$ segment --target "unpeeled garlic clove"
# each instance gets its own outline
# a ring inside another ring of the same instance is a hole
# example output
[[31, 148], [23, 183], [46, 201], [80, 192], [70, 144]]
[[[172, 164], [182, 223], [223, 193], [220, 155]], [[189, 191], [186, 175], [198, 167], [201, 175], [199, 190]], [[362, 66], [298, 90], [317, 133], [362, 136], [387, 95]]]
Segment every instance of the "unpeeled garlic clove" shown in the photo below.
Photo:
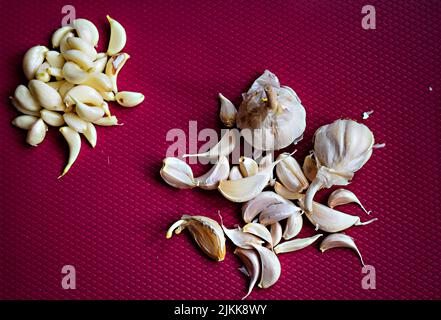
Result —
[[242, 300], [246, 299], [250, 294], [252, 290], [256, 284], [261, 271], [260, 262], [258, 254], [253, 250], [248, 249], [236, 248], [234, 254], [238, 256], [244, 265], [247, 271], [250, 280], [247, 294], [242, 298]]
[[23, 85], [19, 85], [16, 89], [14, 93], [14, 97], [17, 102], [24, 108], [30, 111], [38, 111], [42, 108], [41, 107], [37, 100], [33, 97], [30, 91], [27, 87]]
[[42, 120], [43, 119], [45, 123], [51, 126], [57, 127], [61, 126], [65, 124], [65, 122], [62, 115], [61, 114], [57, 112], [44, 109], [40, 112]]
[[328, 199], [328, 205], [331, 209], [337, 206], [351, 203], [355, 203], [359, 205], [363, 211], [369, 215], [372, 211], [367, 211], [355, 194], [349, 190], [340, 188], [331, 193], [331, 194]]
[[281, 203], [279, 204], [275, 204], [271, 205], [263, 210], [259, 216], [259, 223], [265, 225], [270, 225], [274, 223], [288, 218], [292, 215], [298, 214], [302, 210], [291, 203]]
[[239, 160], [239, 168], [243, 177], [249, 177], [255, 175], [259, 170], [259, 168], [255, 160], [251, 158], [247, 157], [241, 156]]
[[110, 27], [111, 31], [109, 44], [107, 52], [108, 56], [112, 56], [119, 53], [125, 46], [126, 42], [126, 33], [124, 27], [117, 21], [113, 19], [108, 15], [107, 14], [107, 18], [110, 24]]
[[283, 237], [285, 240], [289, 240], [297, 236], [300, 232], [302, 228], [303, 224], [303, 213], [299, 211], [294, 214], [288, 217], [286, 221], [285, 231], [284, 229]]
[[126, 62], [130, 57], [127, 53], [120, 53], [111, 57], [107, 62], [105, 70], [105, 73], [109, 78], [112, 82], [112, 86], [115, 93], [118, 92], [117, 83], [117, 78], [120, 71]]
[[72, 24], [75, 29], [76, 32], [80, 38], [90, 43], [94, 46], [96, 47], [98, 43], [99, 39], [99, 33], [95, 25], [90, 21], [86, 19], [75, 19]]
[[251, 245], [259, 254], [261, 262], [261, 277], [260, 281], [258, 285], [261, 288], [268, 288], [275, 284], [279, 278], [281, 273], [281, 266], [279, 260], [274, 252], [263, 246], [252, 243]]
[[272, 240], [273, 247], [279, 244], [282, 238], [283, 232], [282, 226], [281, 226], [280, 222], [276, 222], [272, 224], [271, 223], [270, 229]]
[[108, 126], [123, 125], [118, 123], [118, 120], [116, 116], [112, 116], [108, 117], [104, 117], [93, 122], [95, 125], [104, 126]]
[[263, 241], [258, 237], [252, 234], [244, 232], [244, 231], [239, 228], [231, 229], [226, 228], [222, 223], [222, 228], [226, 236], [232, 241], [235, 246], [245, 249], [253, 249], [252, 244], [256, 244], [259, 245], [263, 244]]
[[231, 180], [235, 180], [242, 179], [243, 177], [240, 171], [238, 166], [232, 166], [231, 170], [230, 171], [228, 179]]
[[210, 218], [202, 216], [191, 216], [185, 215], [181, 217], [181, 219], [173, 224], [168, 230], [166, 235], [167, 239], [172, 237], [174, 231], [178, 228], [180, 233], [183, 229], [188, 229], [192, 236], [203, 252], [213, 259], [219, 261], [224, 260], [226, 252], [225, 237], [221, 227], [216, 221]]
[[[265, 170], [266, 168], [272, 164], [273, 160], [273, 155], [272, 153], [268, 153], [266, 156], [262, 157], [262, 158], [259, 163], [259, 171]], [[274, 185], [276, 182], [274, 178], [273, 172], [271, 172], [271, 174], [269, 184], [270, 186], [274, 186]]]
[[211, 190], [216, 189], [220, 181], [227, 179], [229, 174], [230, 168], [228, 160], [226, 156], [221, 156], [216, 164], [205, 174], [201, 176], [195, 178], [195, 181], [198, 187], [207, 190]]
[[125, 91], [121, 91], [116, 94], [115, 98], [119, 105], [123, 106], [124, 107], [134, 107], [138, 105], [143, 102], [145, 97], [142, 93], [136, 92]]
[[317, 173], [317, 164], [313, 156], [313, 154], [311, 154], [305, 157], [302, 169], [303, 169], [303, 172], [308, 180], [312, 182], [315, 178]]
[[61, 54], [57, 51], [48, 51], [45, 56], [47, 61], [51, 67], [58, 68], [63, 68], [63, 66], [65, 62], [65, 60]]
[[78, 65], [74, 62], [70, 61], [67, 61], [64, 65], [62, 69], [62, 74], [65, 79], [70, 82], [74, 84], [80, 84], [84, 82], [88, 79], [89, 75], [89, 73], [84, 70]]
[[282, 243], [275, 247], [274, 250], [276, 254], [292, 252], [300, 250], [310, 245], [316, 241], [319, 238], [323, 236], [323, 234], [318, 234], [311, 237], [305, 238], [301, 238], [288, 241]]
[[66, 140], [68, 144], [69, 148], [69, 155], [68, 162], [59, 178], [63, 177], [70, 169], [77, 158], [80, 152], [81, 146], [81, 139], [79, 133], [73, 129], [67, 126], [64, 126], [59, 129], [61, 133]]
[[11, 102], [12, 104], [17, 110], [18, 111], [23, 114], [28, 115], [39, 117], [40, 115], [40, 111], [32, 111], [28, 110], [21, 105], [14, 97], [10, 97]]
[[97, 54], [97, 52], [94, 47], [91, 43], [82, 39], [78, 37], [71, 37], [67, 39], [67, 43], [71, 49], [73, 49], [81, 51], [87, 55], [90, 59], [90, 60], [95, 61]]
[[275, 182], [274, 187], [274, 191], [275, 189], [276, 193], [283, 197], [284, 199], [291, 200], [297, 200], [303, 197], [304, 195], [299, 193], [293, 192], [289, 190], [280, 183], [279, 182]]
[[70, 61], [75, 62], [75, 63], [86, 71], [93, 69], [94, 65], [93, 61], [90, 58], [87, 54], [79, 50], [71, 49], [69, 49], [62, 53], [63, 57], [66, 61]]
[[46, 133], [47, 128], [42, 119], [38, 119], [31, 127], [28, 132], [26, 140], [26, 142], [32, 146], [36, 146], [42, 142], [44, 140]]
[[236, 130], [227, 130], [218, 143], [211, 148], [207, 152], [198, 154], [184, 154], [182, 158], [191, 157], [196, 157], [208, 159], [213, 160], [218, 158], [221, 156], [227, 156], [234, 150], [238, 138], [238, 134]]
[[[293, 156], [285, 155], [283, 160], [277, 164], [276, 168], [276, 172], [277, 176], [285, 188], [286, 187], [289, 191], [296, 193], [300, 193], [307, 189], [309, 185], [308, 181], [304, 175], [300, 166]], [[280, 154], [278, 159], [284, 155]]]
[[35, 77], [36, 72], [40, 66], [44, 61], [46, 52], [50, 50], [47, 47], [43, 46], [35, 46], [31, 48], [25, 53], [23, 60], [23, 70], [26, 77], [29, 81]]
[[83, 85], [78, 85], [69, 90], [66, 94], [64, 98], [64, 103], [69, 107], [73, 106], [75, 103], [74, 99], [79, 101], [85, 104], [88, 104], [96, 106], [101, 106], [104, 100], [102, 96], [96, 90], [89, 86]]
[[362, 256], [355, 243], [353, 238], [345, 234], [341, 233], [334, 233], [336, 234], [331, 234], [326, 237], [322, 242], [320, 246], [320, 251], [324, 252], [329, 249], [336, 248], [349, 248], [355, 251], [358, 255], [362, 265], [363, 266], [365, 265]]
[[69, 33], [74, 30], [73, 27], [69, 26], [63, 26], [55, 31], [52, 36], [51, 41], [53, 49], [54, 48], [58, 48], [60, 45], [62, 39]]
[[65, 106], [62, 101], [61, 97], [57, 90], [56, 90], [50, 86], [43, 82], [38, 80], [31, 80], [29, 83], [29, 89], [31, 93], [38, 101], [41, 106], [49, 110], [54, 111], [65, 111]]
[[196, 185], [191, 167], [187, 163], [177, 158], [172, 157], [168, 157], [163, 160], [163, 165], [160, 171], [160, 174], [164, 181], [170, 185], [176, 188], [183, 189], [187, 189], [195, 187]]
[[74, 97], [73, 99], [75, 103], [75, 110], [78, 115], [79, 116], [86, 121], [91, 122], [95, 121], [103, 117], [105, 112], [104, 111], [102, 107], [94, 106], [90, 106], [77, 100]]
[[245, 222], [249, 223], [254, 220], [256, 216], [262, 212], [263, 210], [272, 205], [275, 204], [288, 203], [285, 199], [275, 193], [271, 191], [265, 191], [259, 194], [259, 195], [242, 206], [242, 217]]
[[34, 116], [26, 115], [22, 115], [17, 117], [12, 121], [12, 124], [20, 129], [29, 130], [33, 125], [39, 118]]
[[270, 232], [266, 227], [261, 224], [257, 223], [248, 223], [242, 228], [243, 232], [249, 233], [254, 235], [264, 240], [268, 243], [269, 243], [271, 247], [273, 246], [272, 237]]
[[237, 111], [233, 103], [220, 93], [219, 92], [219, 97], [221, 105], [220, 110], [220, 118], [223, 124], [228, 128], [234, 127], [236, 120]]

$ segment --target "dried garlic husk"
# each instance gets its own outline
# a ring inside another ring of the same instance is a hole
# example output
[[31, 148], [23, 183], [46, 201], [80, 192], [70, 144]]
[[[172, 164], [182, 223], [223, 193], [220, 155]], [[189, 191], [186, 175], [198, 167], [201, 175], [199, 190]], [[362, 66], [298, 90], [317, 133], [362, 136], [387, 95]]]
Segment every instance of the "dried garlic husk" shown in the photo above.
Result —
[[234, 254], [238, 256], [243, 263], [246, 268], [248, 276], [249, 276], [250, 280], [248, 291], [246, 295], [241, 299], [243, 300], [250, 295], [255, 285], [260, 274], [260, 262], [259, 257], [255, 250], [236, 248]]
[[336, 248], [349, 248], [355, 251], [358, 255], [362, 265], [363, 266], [365, 265], [362, 256], [355, 243], [353, 238], [345, 234], [341, 233], [336, 233], [334, 234], [328, 235], [322, 242], [320, 246], [320, 251], [324, 252], [329, 249]]
[[310, 245], [323, 235], [324, 234], [318, 234], [311, 237], [305, 238], [294, 239], [294, 240], [284, 242], [275, 247], [274, 250], [276, 254], [291, 252], [300, 250]]
[[261, 279], [258, 285], [261, 288], [268, 288], [276, 283], [280, 276], [281, 272], [281, 266], [279, 260], [274, 252], [265, 247], [254, 244], [251, 244], [254, 249], [256, 249], [259, 254], [261, 262]]
[[333, 208], [340, 205], [346, 205], [344, 204], [354, 203], [358, 204], [363, 211], [367, 214], [369, 215], [372, 211], [367, 211], [355, 194], [351, 191], [346, 189], [338, 189], [331, 193], [331, 194], [328, 199], [328, 207]]
[[312, 182], [315, 178], [317, 173], [317, 165], [315, 160], [313, 154], [309, 154], [311, 155], [306, 156], [304, 161], [302, 169], [303, 169], [303, 172], [307, 179]]
[[196, 185], [191, 167], [183, 161], [177, 158], [172, 157], [168, 157], [163, 160], [163, 165], [160, 171], [161, 178], [170, 185], [176, 188], [183, 189], [187, 189], [195, 187]]
[[278, 150], [283, 148], [294, 142], [300, 141], [306, 126], [306, 113], [296, 93], [289, 87], [281, 86], [277, 77], [267, 69], [253, 84], [247, 93], [243, 94], [243, 101], [240, 106], [238, 114], [236, 119], [238, 128], [251, 130], [250, 134], [244, 134], [245, 140], [251, 145], [257, 149], [262, 150]]
[[271, 191], [264, 191], [258, 195], [258, 196], [244, 204], [242, 207], [242, 217], [245, 222], [249, 223], [259, 214], [264, 210], [271, 205], [275, 204], [288, 203], [286, 200], [277, 194]]
[[182, 158], [191, 157], [195, 157], [204, 158], [212, 160], [219, 158], [221, 156], [228, 156], [234, 149], [236, 145], [237, 133], [237, 129], [232, 129], [234, 130], [229, 130], [225, 133], [217, 144], [212, 147], [209, 151], [199, 154], [184, 154]]
[[227, 179], [229, 175], [230, 169], [229, 163], [227, 157], [221, 156], [216, 164], [205, 174], [201, 176], [194, 179], [198, 187], [207, 190], [212, 190], [217, 188], [221, 180]]
[[271, 248], [273, 245], [272, 240], [272, 236], [270, 232], [266, 227], [261, 224], [257, 223], [248, 223], [243, 227], [243, 231], [254, 235], [264, 240], [271, 245]]
[[276, 172], [277, 176], [285, 188], [286, 187], [289, 191], [296, 193], [300, 193], [307, 189], [309, 185], [308, 181], [304, 175], [302, 170], [300, 166], [293, 156], [288, 156], [285, 154], [281, 154], [278, 158], [279, 160], [282, 155], [285, 155], [284, 159], [276, 165]]
[[257, 162], [253, 159], [248, 157], [242, 156], [241, 156], [239, 160], [239, 168], [241, 173], [243, 177], [247, 177], [255, 175], [259, 170], [259, 168]]
[[233, 103], [228, 99], [220, 93], [219, 94], [219, 99], [221, 104], [220, 111], [220, 118], [222, 122], [225, 126], [229, 128], [234, 127], [236, 120], [237, 111]]
[[374, 138], [373, 134], [369, 128], [352, 120], [343, 120], [339, 119], [331, 124], [320, 127], [316, 132], [314, 138], [314, 154], [317, 165], [318, 171], [306, 194], [305, 205], [305, 210], [312, 211], [312, 203], [315, 193], [320, 189], [324, 187], [329, 188], [334, 185], [347, 185], [353, 177], [354, 173], [362, 167], [369, 159], [372, 153], [372, 148], [374, 144]]
[[183, 229], [188, 229], [192, 236], [203, 252], [207, 254], [211, 258], [218, 261], [223, 261], [226, 253], [225, 238], [222, 229], [216, 221], [210, 218], [203, 216], [195, 216], [183, 215], [180, 220], [174, 223], [168, 230], [166, 235], [167, 239], [172, 237], [174, 231], [179, 234]]

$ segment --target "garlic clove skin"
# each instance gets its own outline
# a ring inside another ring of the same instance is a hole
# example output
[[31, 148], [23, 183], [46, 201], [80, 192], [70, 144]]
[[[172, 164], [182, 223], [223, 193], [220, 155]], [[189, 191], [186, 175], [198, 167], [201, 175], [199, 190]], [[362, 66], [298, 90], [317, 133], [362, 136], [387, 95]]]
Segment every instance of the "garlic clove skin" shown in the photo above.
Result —
[[51, 125], [49, 126], [59, 127], [65, 124], [65, 122], [63, 117], [64, 116], [57, 112], [44, 109], [40, 112], [42, 118], [46, 124]]
[[303, 214], [300, 210], [294, 214], [290, 216], [287, 218], [286, 223], [285, 229], [283, 233], [283, 239], [288, 240], [289, 240], [297, 236], [300, 232], [303, 226]]
[[217, 188], [221, 180], [228, 179], [230, 168], [228, 160], [225, 156], [221, 156], [216, 164], [205, 174], [199, 177], [195, 177], [195, 181], [198, 187], [207, 190], [212, 190]]
[[280, 183], [279, 182], [275, 182], [274, 187], [274, 191], [275, 189], [276, 193], [283, 197], [284, 199], [291, 200], [297, 200], [303, 197], [304, 197], [304, 195], [299, 193], [292, 192], [286, 188]]
[[229, 229], [222, 225], [222, 228], [225, 234], [233, 243], [236, 246], [243, 249], [253, 249], [252, 244], [256, 244], [259, 245], [263, 244], [263, 241], [258, 237], [252, 234], [244, 232], [244, 231], [238, 228], [233, 229]]
[[258, 253], [260, 257], [261, 263], [261, 277], [260, 281], [258, 285], [261, 288], [268, 288], [275, 284], [279, 278], [281, 273], [281, 266], [279, 260], [274, 252], [260, 245], [257, 245], [253, 243], [252, 246]]
[[79, 133], [77, 132], [73, 129], [67, 126], [65, 126], [60, 128], [60, 131], [67, 142], [69, 147], [69, 155], [68, 162], [59, 178], [63, 177], [70, 169], [76, 160], [80, 152], [81, 146], [81, 139]]
[[37, 100], [33, 97], [30, 91], [27, 87], [23, 85], [19, 85], [16, 89], [14, 93], [14, 97], [19, 104], [24, 108], [30, 111], [34, 111], [35, 112], [40, 111], [41, 107]]
[[306, 156], [304, 160], [303, 166], [302, 168], [305, 176], [308, 180], [312, 182], [315, 178], [317, 173], [317, 164], [313, 156], [313, 154], [309, 154], [311, 155]]
[[280, 204], [274, 204], [268, 207], [261, 212], [259, 216], [259, 223], [266, 226], [285, 219], [289, 218], [289, 217], [298, 213], [302, 210], [291, 203], [282, 203]]
[[[307, 189], [309, 185], [308, 181], [304, 175], [302, 170], [300, 166], [293, 156], [286, 156], [281, 162], [277, 164], [276, 168], [276, 172], [277, 176], [283, 185], [285, 187], [291, 192], [296, 193], [300, 193]], [[281, 155], [280, 154], [279, 159]]]
[[143, 94], [138, 92], [125, 91], [121, 91], [116, 94], [115, 98], [119, 105], [123, 106], [124, 107], [134, 107], [140, 104], [144, 101], [144, 97], [145, 98]]
[[74, 30], [74, 28], [70, 26], [64, 26], [62, 27], [61, 27], [54, 32], [51, 39], [52, 47], [54, 48], [58, 48], [60, 45], [62, 39], [69, 33]]
[[238, 134], [236, 130], [227, 130], [218, 143], [211, 148], [206, 152], [199, 154], [184, 154], [182, 158], [191, 157], [197, 157], [212, 160], [216, 159], [222, 156], [228, 156], [234, 149], [238, 140]]
[[292, 252], [300, 250], [310, 245], [316, 241], [318, 239], [324, 235], [322, 234], [318, 234], [311, 237], [305, 238], [296, 239], [284, 242], [275, 247], [274, 250], [276, 254]]
[[86, 41], [96, 47], [98, 43], [99, 39], [99, 33], [95, 25], [90, 21], [89, 20], [80, 18], [81, 19], [75, 19], [72, 23], [73, 27], [74, 27], [76, 32], [80, 38]]
[[247, 177], [255, 175], [259, 170], [259, 168], [255, 160], [252, 159], [252, 158], [241, 156], [239, 160], [239, 168], [243, 177]]
[[44, 61], [46, 52], [50, 51], [47, 47], [43, 46], [35, 46], [31, 48], [25, 53], [23, 60], [23, 70], [26, 77], [29, 81], [35, 77], [36, 72], [40, 66]]
[[159, 173], [166, 183], [176, 188], [183, 189], [189, 189], [195, 187], [196, 183], [194, 179], [192, 170], [189, 165], [180, 159], [171, 157], [168, 157], [163, 160], [163, 165]]
[[31, 93], [37, 100], [41, 106], [49, 110], [54, 111], [65, 111], [65, 106], [62, 101], [61, 97], [57, 90], [53, 88], [45, 83], [39, 80], [31, 80], [29, 83], [29, 89]]
[[235, 248], [234, 254], [238, 256], [246, 268], [250, 281], [247, 294], [242, 298], [242, 300], [246, 299], [250, 294], [252, 290], [256, 284], [261, 271], [259, 255], [253, 250], [239, 248]]
[[367, 211], [355, 194], [349, 190], [340, 188], [332, 192], [328, 199], [328, 205], [330, 208], [334, 208], [334, 207], [351, 203], [355, 203], [359, 205], [362, 210], [367, 214], [369, 215], [372, 211]]
[[108, 49], [107, 51], [107, 55], [112, 56], [119, 53], [125, 46], [126, 42], [126, 32], [123, 26], [117, 21], [113, 19], [108, 15], [107, 14], [107, 18], [110, 24], [110, 27], [111, 31]]
[[258, 223], [248, 223], [242, 228], [243, 232], [249, 233], [254, 235], [266, 241], [271, 247], [273, 246], [271, 233], [270, 232], [266, 227]]
[[288, 203], [286, 200], [277, 194], [271, 191], [264, 191], [258, 195], [258, 196], [244, 204], [242, 207], [242, 217], [245, 222], [249, 223], [255, 219], [255, 217], [268, 207], [274, 204]]
[[243, 177], [240, 171], [238, 166], [233, 166], [230, 171], [228, 179], [231, 180], [235, 180], [242, 179]]
[[220, 118], [222, 122], [227, 128], [231, 128], [235, 126], [236, 120], [237, 111], [233, 103], [220, 93], [219, 94], [219, 99], [221, 104], [220, 111]]
[[12, 124], [18, 128], [25, 130], [30, 130], [33, 125], [39, 118], [35, 116], [27, 115], [23, 115], [16, 117], [12, 122]]
[[29, 145], [34, 146], [34, 147], [39, 145], [44, 139], [46, 135], [47, 128], [43, 120], [42, 119], [38, 119], [30, 128], [27, 135], [26, 141]]
[[353, 238], [345, 234], [341, 233], [336, 233], [334, 234], [328, 235], [322, 242], [320, 246], [320, 251], [324, 252], [329, 249], [336, 248], [349, 248], [355, 251], [359, 257], [360, 260], [363, 267], [365, 265], [361, 254], [355, 243]]

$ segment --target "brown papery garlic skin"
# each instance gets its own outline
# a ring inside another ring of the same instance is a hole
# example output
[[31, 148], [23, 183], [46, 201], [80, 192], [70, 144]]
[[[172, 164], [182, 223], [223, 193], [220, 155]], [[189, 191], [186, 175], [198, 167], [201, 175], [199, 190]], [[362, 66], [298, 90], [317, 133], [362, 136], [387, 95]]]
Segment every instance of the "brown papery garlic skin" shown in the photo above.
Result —
[[320, 127], [316, 132], [314, 138], [314, 154], [318, 170], [315, 178], [306, 193], [305, 203], [304, 207], [306, 211], [312, 211], [312, 203], [315, 193], [323, 187], [329, 188], [335, 185], [347, 185], [353, 177], [354, 173], [360, 169], [369, 159], [372, 153], [374, 142], [374, 136], [370, 129], [364, 125], [352, 120], [344, 120], [340, 119], [331, 124]]
[[276, 75], [266, 70], [253, 84], [247, 93], [243, 94], [244, 99], [240, 106], [236, 120], [238, 128], [251, 130], [246, 132], [243, 130], [244, 139], [251, 145], [257, 149], [262, 150], [279, 150], [291, 144], [300, 141], [306, 126], [306, 113], [296, 93], [291, 88], [281, 85]]

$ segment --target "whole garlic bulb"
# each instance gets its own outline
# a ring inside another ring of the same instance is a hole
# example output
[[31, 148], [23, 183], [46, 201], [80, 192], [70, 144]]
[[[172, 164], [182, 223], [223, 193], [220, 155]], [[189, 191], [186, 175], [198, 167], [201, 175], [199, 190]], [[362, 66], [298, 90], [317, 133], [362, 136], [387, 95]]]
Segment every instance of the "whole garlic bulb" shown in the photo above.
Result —
[[[253, 84], [247, 93], [243, 94], [243, 101], [240, 106], [236, 121], [238, 128], [242, 129], [242, 133], [246, 141], [255, 148], [261, 150], [278, 150], [287, 146], [292, 143], [296, 143], [301, 140], [306, 126], [306, 112], [294, 90], [285, 86], [281, 86], [279, 81], [276, 75], [266, 70]], [[243, 129], [250, 129], [249, 133]]]
[[345, 120], [339, 119], [331, 124], [320, 127], [316, 132], [314, 138], [314, 153], [318, 171], [306, 194], [305, 201], [305, 209], [310, 213], [312, 209], [312, 203], [314, 196], [318, 190], [324, 187], [329, 188], [334, 185], [347, 185], [353, 177], [354, 173], [360, 169], [369, 159], [372, 153], [374, 142], [374, 137], [372, 132], [368, 127], [353, 120]]

